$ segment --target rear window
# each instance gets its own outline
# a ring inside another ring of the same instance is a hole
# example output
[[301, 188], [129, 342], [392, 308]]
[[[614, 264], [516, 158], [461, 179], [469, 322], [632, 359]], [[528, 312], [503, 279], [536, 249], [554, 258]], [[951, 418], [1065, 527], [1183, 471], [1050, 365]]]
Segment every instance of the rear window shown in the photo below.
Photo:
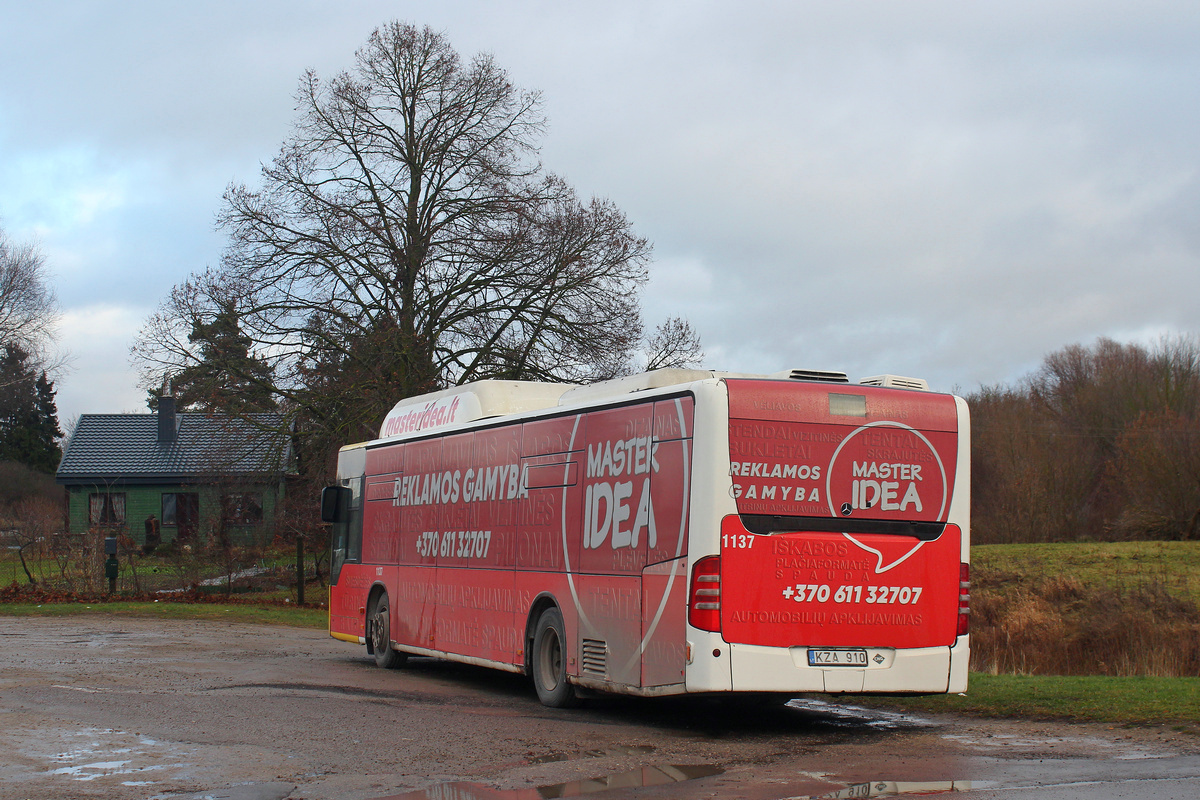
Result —
[[784, 381], [729, 380], [728, 385], [730, 409], [730, 476], [738, 510], [741, 515], [841, 518], [848, 521], [879, 520], [891, 523], [944, 521], [953, 487], [957, 448], [957, 411], [953, 396], [871, 387], [848, 387]]

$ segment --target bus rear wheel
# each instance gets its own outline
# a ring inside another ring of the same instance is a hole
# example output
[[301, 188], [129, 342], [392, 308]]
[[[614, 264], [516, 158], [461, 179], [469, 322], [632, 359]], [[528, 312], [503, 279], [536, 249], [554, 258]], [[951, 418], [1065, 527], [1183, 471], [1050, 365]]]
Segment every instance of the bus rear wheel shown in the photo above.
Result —
[[564, 624], [560, 611], [556, 608], [548, 608], [540, 616], [535, 628], [531, 666], [533, 680], [539, 699], [545, 706], [555, 708], [568, 708], [578, 705], [579, 700], [574, 687], [567, 680]]
[[394, 669], [399, 667], [407, 660], [407, 654], [394, 650], [391, 645], [390, 634], [390, 617], [388, 599], [386, 593], [378, 597], [372, 610], [368, 617], [368, 636], [377, 666], [387, 669]]

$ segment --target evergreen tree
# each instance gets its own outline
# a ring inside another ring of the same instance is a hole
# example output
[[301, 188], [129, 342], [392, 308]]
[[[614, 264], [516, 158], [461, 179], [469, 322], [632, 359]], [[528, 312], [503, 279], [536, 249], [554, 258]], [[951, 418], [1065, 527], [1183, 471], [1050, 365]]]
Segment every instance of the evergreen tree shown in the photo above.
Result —
[[[197, 346], [200, 360], [186, 366], [170, 378], [178, 409], [215, 413], [239, 414], [277, 411], [277, 405], [271, 390], [273, 379], [271, 367], [263, 360], [250, 354], [251, 340], [241, 329], [240, 318], [234, 301], [226, 299], [210, 322], [195, 321], [187, 340]], [[150, 389], [149, 407], [155, 409], [162, 389]]]
[[3, 354], [0, 358], [0, 373], [7, 377], [0, 391], [0, 461], [17, 462], [40, 472], [54, 473], [62, 456], [58, 441], [63, 435], [58, 422], [54, 385], [45, 372], [38, 372], [31, 364], [30, 354], [16, 344], [8, 344], [3, 347]]

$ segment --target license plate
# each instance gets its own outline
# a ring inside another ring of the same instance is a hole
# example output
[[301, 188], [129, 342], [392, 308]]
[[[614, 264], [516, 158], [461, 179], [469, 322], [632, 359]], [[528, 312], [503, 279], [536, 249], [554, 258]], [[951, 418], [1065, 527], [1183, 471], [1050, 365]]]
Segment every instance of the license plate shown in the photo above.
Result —
[[863, 649], [808, 649], [808, 662], [810, 666], [834, 666], [867, 667], [867, 651]]

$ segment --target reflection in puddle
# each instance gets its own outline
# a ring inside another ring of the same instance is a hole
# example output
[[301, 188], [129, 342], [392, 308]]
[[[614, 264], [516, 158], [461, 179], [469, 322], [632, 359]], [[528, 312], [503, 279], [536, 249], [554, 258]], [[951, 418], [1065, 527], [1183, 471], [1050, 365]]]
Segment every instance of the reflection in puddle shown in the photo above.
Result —
[[387, 797], [377, 800], [543, 800], [547, 798], [572, 797], [615, 789], [628, 789], [669, 784], [722, 774], [723, 768], [710, 765], [658, 765], [612, 775], [565, 783], [516, 790], [501, 790], [473, 783], [461, 782], [437, 785], [425, 789]]
[[87, 782], [109, 777], [133, 776], [124, 785], [148, 785], [150, 781], [135, 778], [160, 777], [163, 770], [182, 767], [179, 758], [186, 752], [141, 735], [110, 729], [85, 728], [71, 731], [52, 732], [48, 737], [63, 741], [68, 749], [50, 754], [35, 752], [31, 746], [23, 749], [25, 755], [41, 760], [47, 760], [54, 765], [47, 770], [47, 774], [81, 782]]
[[839, 790], [823, 794], [790, 798], [786, 800], [839, 800], [843, 798], [866, 798], [889, 797], [907, 795], [930, 795], [954, 792], [970, 791], [972, 783], [967, 781], [908, 782], [877, 781], [851, 785]]
[[786, 706], [804, 711], [814, 712], [829, 717], [830, 724], [841, 725], [864, 726], [875, 729], [884, 730], [929, 727], [935, 725], [931, 721], [909, 715], [877, 709], [870, 709], [857, 706], [837, 704], [806, 698], [798, 698], [789, 701]]
[[584, 758], [596, 758], [618, 756], [635, 756], [646, 755], [653, 752], [656, 748], [652, 746], [618, 746], [612, 748], [570, 752], [554, 752], [538, 756], [529, 757], [524, 760], [529, 764], [539, 764], [552, 763]]

